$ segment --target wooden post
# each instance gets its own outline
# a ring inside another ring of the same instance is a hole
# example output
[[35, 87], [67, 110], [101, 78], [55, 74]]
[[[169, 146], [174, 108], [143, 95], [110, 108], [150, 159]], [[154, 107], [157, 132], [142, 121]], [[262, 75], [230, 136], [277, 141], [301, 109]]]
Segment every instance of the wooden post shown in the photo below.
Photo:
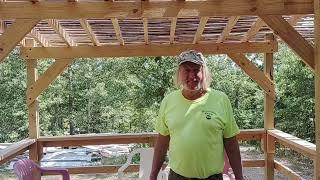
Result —
[[[29, 105], [28, 106], [28, 112], [29, 132], [29, 138], [36, 139], [40, 138], [39, 137], [39, 120], [38, 103], [36, 99], [34, 102]], [[35, 60], [28, 60], [26, 61], [27, 65], [27, 88], [34, 84], [38, 77], [37, 72], [37, 60], [33, 59]], [[29, 151], [29, 158], [36, 162], [40, 161], [39, 160], [37, 143], [33, 144], [35, 145], [32, 145]], [[34, 40], [27, 39], [26, 42], [26, 46], [29, 47], [33, 47], [34, 45]], [[28, 93], [27, 96], [28, 98]]]
[[[264, 144], [265, 166], [265, 179], [268, 180], [273, 180], [274, 178], [274, 160], [275, 146], [275, 142], [273, 137], [266, 134], [265, 138], [264, 139]], [[264, 128], [266, 131], [272, 129], [274, 129], [274, 102], [273, 97], [266, 93], [264, 93]], [[273, 53], [265, 53], [264, 56], [264, 73], [272, 82], [273, 80]], [[269, 41], [275, 41], [273, 34], [267, 34], [266, 36], [266, 40]]]
[[316, 157], [314, 161], [315, 166], [314, 167], [314, 179], [319, 180], [320, 180], [320, 0], [314, 0], [314, 14], [315, 12], [314, 19], [314, 25], [315, 31], [314, 35], [315, 41], [314, 39], [315, 45], [314, 55], [315, 59], [315, 88], [315, 119], [316, 125], [315, 129], [316, 137], [315, 135], [316, 141]]

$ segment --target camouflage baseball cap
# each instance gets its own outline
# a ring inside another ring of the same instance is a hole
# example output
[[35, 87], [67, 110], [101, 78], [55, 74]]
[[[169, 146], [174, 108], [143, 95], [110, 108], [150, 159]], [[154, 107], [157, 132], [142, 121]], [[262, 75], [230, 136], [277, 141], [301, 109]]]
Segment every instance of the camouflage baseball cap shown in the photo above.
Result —
[[190, 62], [201, 65], [205, 63], [205, 59], [202, 53], [201, 52], [197, 52], [194, 50], [187, 50], [189, 51], [185, 51], [180, 54], [177, 59], [178, 59], [178, 65], [180, 65], [185, 62]]

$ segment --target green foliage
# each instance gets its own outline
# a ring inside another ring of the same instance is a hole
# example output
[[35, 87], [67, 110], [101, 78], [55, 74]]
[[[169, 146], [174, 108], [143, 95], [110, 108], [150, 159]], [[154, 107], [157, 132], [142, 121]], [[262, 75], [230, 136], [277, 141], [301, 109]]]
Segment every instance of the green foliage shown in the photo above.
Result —
[[[130, 58], [119, 58], [79, 59], [67, 68], [39, 97], [39, 106], [41, 135], [62, 135], [92, 133], [110, 133], [149, 132], [153, 131], [153, 125], [156, 119], [160, 103], [164, 96], [174, 89], [173, 78], [176, 64], [173, 57], [132, 57]], [[314, 142], [314, 95], [313, 74], [295, 55], [290, 52], [286, 46], [281, 46], [280, 50], [275, 57], [275, 77], [277, 93], [275, 120], [277, 128], [305, 139]], [[208, 66], [213, 78], [212, 88], [225, 92], [230, 98], [234, 110], [235, 118], [241, 129], [263, 128], [263, 90], [236, 65], [224, 55], [208, 56]], [[0, 93], [1, 98], [0, 105], [0, 142], [13, 142], [27, 137], [27, 110], [25, 101], [26, 81], [26, 71], [25, 62], [19, 56], [18, 51], [14, 50], [4, 63], [0, 64]], [[249, 59], [262, 70], [262, 55], [248, 54]], [[40, 75], [52, 64], [53, 60], [45, 60], [38, 63], [38, 68]]]
[[229, 97], [232, 105], [234, 109], [235, 118], [240, 128], [242, 129], [263, 128], [263, 93], [256, 83], [250, 79], [247, 75], [230, 60], [225, 57], [227, 56], [209, 56], [208, 59], [208, 66], [212, 75], [213, 79], [212, 88], [220, 90], [226, 93]]
[[315, 143], [315, 127], [314, 104], [314, 76], [312, 71], [294, 54], [289, 50], [287, 46], [281, 46], [281, 47], [275, 59], [276, 63], [275, 79], [276, 81], [277, 89], [276, 116], [276, 128], [280, 129], [286, 132], [294, 135], [300, 138], [305, 139], [311, 142]]
[[20, 140], [27, 137], [28, 130], [27, 123], [27, 114], [25, 90], [26, 88], [26, 80], [25, 61], [19, 58], [19, 51], [15, 49], [7, 59], [5, 63], [0, 64], [0, 125], [0, 142], [12, 142]]

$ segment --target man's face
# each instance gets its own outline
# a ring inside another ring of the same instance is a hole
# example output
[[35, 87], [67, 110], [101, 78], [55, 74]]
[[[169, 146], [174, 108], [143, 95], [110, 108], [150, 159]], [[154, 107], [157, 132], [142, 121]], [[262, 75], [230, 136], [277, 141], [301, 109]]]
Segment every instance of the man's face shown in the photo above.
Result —
[[199, 90], [201, 87], [201, 83], [203, 80], [203, 70], [202, 66], [191, 62], [186, 62], [180, 65], [180, 75], [184, 89], [189, 90]]

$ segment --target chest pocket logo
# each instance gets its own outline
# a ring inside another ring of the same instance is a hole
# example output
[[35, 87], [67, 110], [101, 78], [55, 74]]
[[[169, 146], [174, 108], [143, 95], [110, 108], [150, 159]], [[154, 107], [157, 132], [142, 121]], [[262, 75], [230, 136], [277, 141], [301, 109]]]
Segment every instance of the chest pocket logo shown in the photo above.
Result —
[[202, 111], [204, 114], [206, 119], [209, 120], [213, 119], [213, 118], [215, 114], [214, 112], [210, 111]]

